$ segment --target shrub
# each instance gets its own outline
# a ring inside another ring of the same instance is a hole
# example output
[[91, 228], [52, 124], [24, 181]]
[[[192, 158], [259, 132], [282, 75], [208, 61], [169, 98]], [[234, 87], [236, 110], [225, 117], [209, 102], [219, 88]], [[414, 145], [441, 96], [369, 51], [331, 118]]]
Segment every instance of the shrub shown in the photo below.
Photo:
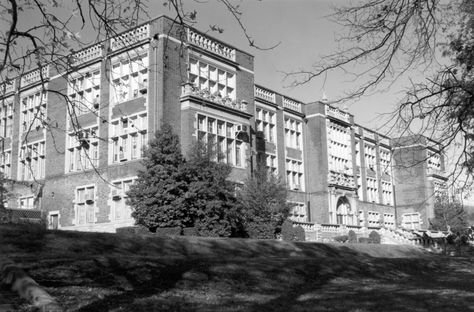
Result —
[[348, 242], [351, 243], [355, 243], [359, 242], [357, 240], [357, 234], [352, 230], [351, 229], [348, 233]]
[[367, 237], [359, 237], [358, 242], [359, 240], [359, 243], [367, 244], [370, 243], [370, 239]]
[[294, 241], [305, 241], [305, 231], [301, 226], [298, 226], [294, 227]]
[[267, 222], [250, 222], [245, 225], [245, 230], [249, 238], [258, 239], [274, 239], [275, 237], [275, 225], [271, 222], [265, 223]]
[[164, 227], [162, 228], [156, 228], [156, 230], [155, 234], [158, 236], [162, 236], [177, 235], [181, 235], [182, 231], [183, 230], [179, 227]]
[[300, 226], [298, 226], [294, 227], [292, 222], [288, 220], [286, 220], [283, 224], [281, 229], [282, 239], [285, 241], [305, 241], [305, 233], [304, 229]]
[[369, 243], [376, 244], [380, 244], [381, 242], [381, 238], [379, 233], [375, 231], [371, 231], [369, 235]]
[[116, 233], [119, 234], [128, 235], [147, 234], [151, 234], [151, 232], [146, 228], [142, 226], [128, 226], [126, 227], [121, 227], [116, 229]]
[[348, 241], [348, 235], [340, 235], [342, 236], [338, 236], [334, 237], [334, 239], [337, 243], [338, 242], [344, 243]]
[[194, 227], [187, 227], [183, 229], [183, 235], [186, 236], [198, 236], [198, 233], [196, 228]]

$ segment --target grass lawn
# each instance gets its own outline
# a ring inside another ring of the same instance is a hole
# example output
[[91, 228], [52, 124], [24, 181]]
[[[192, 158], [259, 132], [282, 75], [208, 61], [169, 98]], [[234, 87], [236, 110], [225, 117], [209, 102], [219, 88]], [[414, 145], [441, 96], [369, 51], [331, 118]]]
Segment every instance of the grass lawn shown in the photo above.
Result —
[[[143, 236], [129, 237], [112, 234], [48, 231], [22, 226], [0, 225], [0, 252], [21, 265], [41, 285], [68, 311], [300, 311], [349, 311], [356, 312], [377, 311], [474, 311], [474, 258], [435, 256], [409, 246], [296, 243], [234, 239], [211, 239], [187, 237], [164, 238]], [[15, 301], [21, 311], [29, 310], [26, 304]]]

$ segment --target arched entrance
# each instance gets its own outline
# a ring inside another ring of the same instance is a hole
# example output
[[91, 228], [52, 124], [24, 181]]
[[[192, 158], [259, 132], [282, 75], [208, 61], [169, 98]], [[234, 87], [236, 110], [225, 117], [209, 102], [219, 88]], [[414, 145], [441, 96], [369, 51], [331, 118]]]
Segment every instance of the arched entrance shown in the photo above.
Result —
[[346, 196], [342, 196], [338, 198], [336, 212], [336, 220], [337, 224], [352, 224], [353, 214], [351, 208], [350, 202]]

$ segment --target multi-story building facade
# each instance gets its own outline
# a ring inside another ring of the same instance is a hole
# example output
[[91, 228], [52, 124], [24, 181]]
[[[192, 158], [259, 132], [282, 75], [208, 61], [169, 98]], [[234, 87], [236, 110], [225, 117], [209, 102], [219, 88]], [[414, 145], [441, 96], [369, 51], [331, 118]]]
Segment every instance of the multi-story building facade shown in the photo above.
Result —
[[[304, 103], [255, 84], [253, 55], [187, 27], [177, 27], [168, 17], [159, 17], [111, 39], [89, 47], [70, 56], [71, 67], [67, 70], [60, 70], [52, 65], [32, 71], [4, 86], [1, 96], [0, 116], [2, 143], [0, 168], [18, 195], [8, 201], [8, 207], [25, 209], [36, 208], [44, 211], [52, 228], [111, 231], [118, 227], [133, 224], [130, 207], [126, 203], [126, 192], [135, 179], [143, 157], [143, 149], [152, 135], [164, 122], [169, 123], [180, 137], [184, 154], [197, 139], [215, 143], [219, 151], [219, 160], [233, 166], [231, 180], [242, 183], [258, 163], [264, 163], [270, 171], [285, 180], [294, 206], [290, 218], [299, 222], [395, 227], [401, 222], [412, 227], [424, 227], [432, 214], [429, 207], [413, 208], [411, 198], [398, 195], [411, 187], [404, 187], [405, 176], [397, 172], [393, 156], [401, 154], [404, 164], [410, 161], [403, 156], [410, 148], [401, 143], [394, 147], [391, 139], [354, 123], [354, 115], [323, 102]], [[437, 154], [426, 149], [420, 152], [433, 162]], [[431, 180], [427, 165], [423, 165], [424, 182]], [[422, 222], [415, 224], [414, 212], [419, 212]], [[403, 208], [402, 216], [398, 210], [398, 200]], [[419, 196], [428, 197], [428, 190]]]

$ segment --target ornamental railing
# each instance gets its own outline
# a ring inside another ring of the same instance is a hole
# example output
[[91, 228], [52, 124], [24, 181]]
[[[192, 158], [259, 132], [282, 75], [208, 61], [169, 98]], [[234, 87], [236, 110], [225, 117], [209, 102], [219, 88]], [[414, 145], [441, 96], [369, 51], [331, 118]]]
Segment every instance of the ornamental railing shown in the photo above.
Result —
[[49, 64], [41, 69], [41, 74], [39, 69], [34, 70], [28, 73], [23, 75], [21, 78], [21, 87], [24, 87], [41, 81], [41, 77], [42, 75], [43, 80], [49, 78]]
[[283, 98], [283, 107], [297, 112], [301, 112], [301, 103], [298, 102], [288, 98], [284, 97]]
[[276, 103], [276, 95], [274, 92], [268, 91], [259, 87], [255, 86], [254, 91], [254, 95], [255, 97], [272, 103]]
[[189, 28], [187, 30], [187, 36], [188, 42], [201, 48], [228, 59], [234, 61], [236, 60], [236, 50], [222, 43], [204, 35], [193, 30]]
[[73, 54], [71, 57], [71, 64], [72, 66], [76, 66], [81, 64], [86, 63], [102, 56], [102, 46], [101, 44], [97, 44], [78, 52]]
[[149, 24], [145, 24], [129, 31], [119, 35], [111, 39], [110, 47], [112, 51], [115, 51], [128, 46], [133, 45], [141, 41], [149, 38], [149, 28], [150, 30]]
[[350, 123], [350, 117], [349, 113], [342, 111], [334, 107], [327, 105], [326, 106], [326, 115], [332, 117], [336, 119], [341, 120], [347, 123]]
[[183, 86], [182, 91], [182, 96], [193, 96], [224, 106], [238, 110], [246, 112], [248, 106], [248, 102], [244, 100], [236, 100], [229, 97], [223, 97], [219, 94], [211, 94], [207, 88], [202, 90], [193, 86], [192, 84], [188, 83]]

